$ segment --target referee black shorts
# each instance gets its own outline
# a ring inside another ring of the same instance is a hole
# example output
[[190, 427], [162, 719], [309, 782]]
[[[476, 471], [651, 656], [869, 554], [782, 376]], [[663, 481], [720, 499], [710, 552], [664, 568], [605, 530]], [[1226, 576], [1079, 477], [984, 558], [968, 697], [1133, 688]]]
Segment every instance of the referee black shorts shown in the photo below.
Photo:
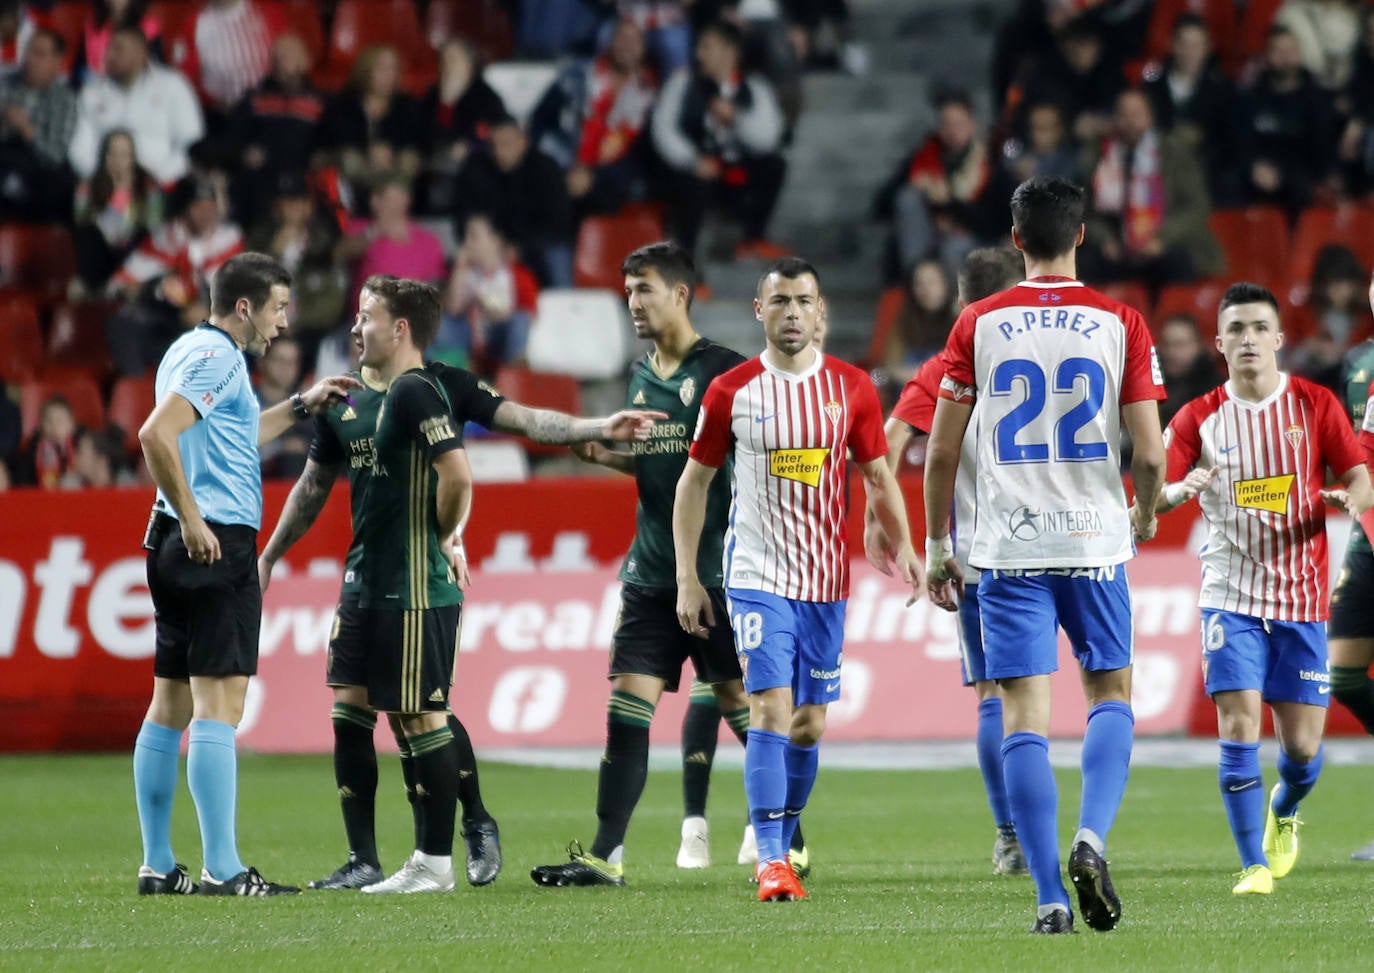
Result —
[[402, 610], [362, 609], [362, 636], [366, 644], [366, 672], [369, 706], [376, 711], [409, 715], [447, 710], [460, 629], [461, 604], [423, 609]]
[[1348, 549], [1332, 593], [1328, 626], [1328, 639], [1361, 639], [1374, 638], [1374, 581], [1374, 554], [1367, 550]]
[[677, 619], [676, 590], [648, 588], [627, 583], [622, 586], [621, 606], [610, 654], [609, 677], [632, 674], [651, 676], [663, 680], [666, 692], [677, 692], [684, 662], [691, 659], [699, 679], [712, 685], [742, 678], [723, 589], [707, 589], [715, 620], [707, 638], [700, 638], [684, 632]]
[[157, 515], [166, 519], [159, 542], [147, 555], [147, 579], [155, 611], [156, 630], [154, 672], [157, 677], [185, 680], [192, 676], [254, 675], [257, 668], [262, 601], [257, 569], [257, 530], [245, 525], [208, 524], [220, 544], [221, 557], [211, 565], [192, 562], [186, 549], [179, 524], [173, 518]]

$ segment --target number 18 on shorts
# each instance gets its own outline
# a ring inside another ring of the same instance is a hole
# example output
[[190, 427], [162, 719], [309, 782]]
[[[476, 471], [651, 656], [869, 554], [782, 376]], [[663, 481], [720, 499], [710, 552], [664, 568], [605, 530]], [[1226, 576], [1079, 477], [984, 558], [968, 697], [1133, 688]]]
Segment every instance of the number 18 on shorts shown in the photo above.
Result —
[[830, 703], [839, 698], [846, 601], [824, 602], [796, 601], [758, 590], [729, 588], [727, 594], [730, 617], [746, 691], [752, 693], [785, 686], [792, 690], [795, 705]]

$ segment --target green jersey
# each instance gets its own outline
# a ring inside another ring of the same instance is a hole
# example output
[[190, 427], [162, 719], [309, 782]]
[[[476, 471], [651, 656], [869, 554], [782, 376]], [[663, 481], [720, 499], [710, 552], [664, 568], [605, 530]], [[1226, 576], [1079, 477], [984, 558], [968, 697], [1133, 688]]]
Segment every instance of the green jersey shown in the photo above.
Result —
[[[1366, 406], [1370, 393], [1371, 379], [1374, 379], [1374, 339], [1367, 339], [1348, 351], [1343, 360], [1340, 390], [1345, 405], [1353, 420], [1355, 431], [1359, 433], [1365, 421]], [[1373, 549], [1357, 521], [1353, 526], [1348, 550], [1370, 553]]]
[[361, 607], [394, 610], [424, 609], [462, 603], [462, 595], [449, 563], [442, 550], [436, 506], [438, 475], [432, 464], [441, 454], [463, 447], [462, 428], [455, 423], [447, 394], [438, 380], [424, 369], [412, 369], [395, 378], [379, 409], [374, 440], [374, 464], [364, 495], [360, 533], [364, 550], [362, 570]]
[[351, 402], [340, 403], [315, 419], [315, 433], [309, 451], [310, 459], [329, 467], [343, 463], [350, 487], [350, 500], [353, 534], [346, 557], [342, 588], [343, 594], [360, 590], [363, 552], [360, 530], [362, 520], [364, 496], [371, 476], [375, 453], [374, 437], [377, 423], [377, 415], [385, 396], [385, 390], [368, 384], [357, 371], [349, 375], [363, 382], [364, 387], [350, 392]]
[[[712, 379], [746, 361], [742, 355], [703, 338], [694, 345], [676, 371], [666, 377], [659, 372], [653, 352], [646, 355], [633, 366], [628, 392], [629, 408], [664, 411], [670, 418], [656, 422], [647, 441], [633, 443], [638, 497], [635, 536], [619, 575], [622, 581], [650, 588], [676, 588], [676, 574], [672, 533], [672, 513], [676, 486], [686, 464], [702, 398]], [[716, 474], [710, 487], [698, 559], [698, 576], [705, 587], [720, 587], [723, 583], [723, 545], [730, 505], [730, 472], [727, 468]]]

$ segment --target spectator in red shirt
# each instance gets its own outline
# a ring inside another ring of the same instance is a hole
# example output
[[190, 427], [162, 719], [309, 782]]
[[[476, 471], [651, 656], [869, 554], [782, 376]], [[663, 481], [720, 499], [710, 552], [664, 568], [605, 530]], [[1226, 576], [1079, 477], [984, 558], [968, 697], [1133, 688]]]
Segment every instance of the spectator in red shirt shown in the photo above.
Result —
[[539, 288], [532, 273], [515, 259], [512, 249], [485, 215], [475, 214], [467, 219], [462, 247], [457, 254], [444, 297], [444, 318], [434, 343], [436, 354], [443, 357], [456, 351], [469, 361], [475, 359], [486, 365], [523, 364], [532, 316], [536, 307]]
[[592, 213], [615, 212], [630, 198], [642, 190], [645, 173], [645, 145], [641, 138], [658, 91], [657, 79], [646, 62], [643, 32], [632, 20], [620, 20], [604, 53], [592, 60], [575, 62], [563, 70], [537, 106], [531, 120], [531, 137], [537, 147], [565, 169], [567, 190], [579, 217]]
[[72, 409], [66, 398], [59, 394], [53, 394], [41, 404], [38, 428], [32, 433], [19, 457], [15, 480], [17, 485], [34, 485], [44, 489], [56, 489], [62, 479], [71, 469], [75, 452], [75, 440], [78, 428]]

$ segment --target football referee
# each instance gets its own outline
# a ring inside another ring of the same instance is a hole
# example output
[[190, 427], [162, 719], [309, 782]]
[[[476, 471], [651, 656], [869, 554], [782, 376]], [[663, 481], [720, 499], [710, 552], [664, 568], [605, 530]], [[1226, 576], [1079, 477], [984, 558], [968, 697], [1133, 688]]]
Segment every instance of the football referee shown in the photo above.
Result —
[[[211, 285], [211, 317], [173, 342], [157, 368], [155, 383], [156, 406], [139, 433], [146, 464], [158, 490], [145, 539], [147, 578], [157, 618], [153, 696], [134, 749], [134, 785], [144, 849], [138, 880], [139, 894], [279, 895], [299, 892], [298, 888], [269, 882], [239, 858], [235, 829], [237, 770], [235, 732], [242, 715], [248, 680], [256, 672], [261, 603], [256, 567], [256, 544], [262, 506], [259, 446], [279, 436], [296, 420], [325, 410], [359, 383], [349, 378], [328, 379], [261, 414], [249, 375], [247, 356], [257, 357], [286, 329], [291, 279], [289, 273], [267, 255], [243, 252], [222, 264]], [[203, 868], [198, 886], [174, 857], [169, 835], [181, 737], [190, 725], [187, 776], [202, 835]]]

